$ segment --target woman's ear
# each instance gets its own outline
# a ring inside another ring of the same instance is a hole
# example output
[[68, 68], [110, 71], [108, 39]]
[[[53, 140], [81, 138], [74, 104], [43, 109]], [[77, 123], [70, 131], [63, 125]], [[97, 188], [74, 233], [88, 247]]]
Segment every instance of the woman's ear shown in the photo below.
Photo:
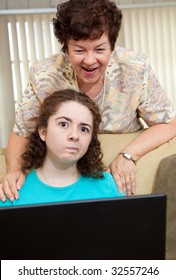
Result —
[[46, 133], [46, 128], [42, 127], [43, 128], [39, 128], [38, 131], [40, 137], [42, 141], [45, 141]]

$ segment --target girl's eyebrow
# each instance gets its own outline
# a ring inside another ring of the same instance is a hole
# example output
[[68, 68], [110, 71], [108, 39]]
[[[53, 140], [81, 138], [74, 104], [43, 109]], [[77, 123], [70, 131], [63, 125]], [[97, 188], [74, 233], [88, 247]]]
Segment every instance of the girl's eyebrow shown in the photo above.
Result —
[[70, 118], [63, 116], [59, 116], [61, 117], [57, 117], [56, 120], [63, 119], [64, 119], [71, 122], [72, 120]]
[[80, 125], [84, 126], [88, 126], [91, 130], [92, 128], [93, 127], [89, 124], [85, 123], [81, 123]]
[[[72, 122], [72, 119], [69, 118], [65, 116], [62, 116], [58, 117], [55, 119], [56, 121], [60, 119], [64, 119], [68, 121], [68, 122]], [[87, 126], [91, 128], [92, 130], [92, 126], [90, 124], [82, 122], [81, 124], [80, 122], [80, 125]]]

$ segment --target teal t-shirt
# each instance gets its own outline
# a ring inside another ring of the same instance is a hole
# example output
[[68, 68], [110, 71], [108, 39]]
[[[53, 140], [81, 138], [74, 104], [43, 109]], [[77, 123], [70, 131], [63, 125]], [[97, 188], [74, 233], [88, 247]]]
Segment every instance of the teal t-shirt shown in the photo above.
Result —
[[49, 186], [42, 182], [37, 175], [35, 169], [27, 175], [26, 180], [22, 188], [19, 192], [19, 199], [15, 200], [12, 202], [8, 199], [4, 202], [0, 201], [0, 207], [10, 206], [14, 206], [32, 204], [44, 203], [53, 202], [58, 202], [78, 200], [82, 200], [102, 198], [110, 198], [122, 196], [125, 196], [125, 193], [121, 194], [119, 192], [116, 184], [111, 174], [107, 172], [103, 172], [104, 178], [95, 178], [88, 176], [80, 176], [76, 182], [70, 185], [62, 187], [55, 187]]

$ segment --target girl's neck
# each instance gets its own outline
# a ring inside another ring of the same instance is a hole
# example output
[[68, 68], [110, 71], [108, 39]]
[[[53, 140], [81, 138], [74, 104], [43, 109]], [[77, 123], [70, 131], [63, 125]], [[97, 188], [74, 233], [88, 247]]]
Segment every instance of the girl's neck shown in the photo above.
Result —
[[80, 174], [77, 169], [76, 165], [74, 166], [69, 167], [65, 168], [60, 168], [53, 166], [52, 166], [49, 164], [44, 163], [41, 167], [37, 169], [37, 174], [40, 180], [44, 182], [46, 184], [50, 186], [61, 187], [67, 186], [76, 182], [78, 179], [80, 175]]

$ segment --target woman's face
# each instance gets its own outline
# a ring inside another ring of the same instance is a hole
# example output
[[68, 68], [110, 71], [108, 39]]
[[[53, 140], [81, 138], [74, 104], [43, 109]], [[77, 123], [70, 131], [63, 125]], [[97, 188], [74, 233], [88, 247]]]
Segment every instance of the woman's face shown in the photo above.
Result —
[[106, 33], [102, 33], [104, 34], [98, 39], [93, 40], [89, 39], [76, 41], [72, 39], [69, 40], [68, 45], [68, 53], [70, 61], [77, 77], [79, 84], [83, 83], [94, 84], [104, 77], [105, 73], [110, 57], [112, 51], [111, 50], [110, 42], [109, 41], [108, 36]]
[[75, 165], [80, 158], [86, 153], [88, 148], [91, 141], [93, 129], [93, 116], [91, 111], [85, 106], [77, 102], [73, 101], [67, 101], [60, 105], [55, 114], [49, 117], [47, 128], [43, 128], [39, 129], [39, 134], [42, 140], [46, 142], [47, 151], [45, 160], [48, 160], [53, 162], [60, 166], [68, 166]]

